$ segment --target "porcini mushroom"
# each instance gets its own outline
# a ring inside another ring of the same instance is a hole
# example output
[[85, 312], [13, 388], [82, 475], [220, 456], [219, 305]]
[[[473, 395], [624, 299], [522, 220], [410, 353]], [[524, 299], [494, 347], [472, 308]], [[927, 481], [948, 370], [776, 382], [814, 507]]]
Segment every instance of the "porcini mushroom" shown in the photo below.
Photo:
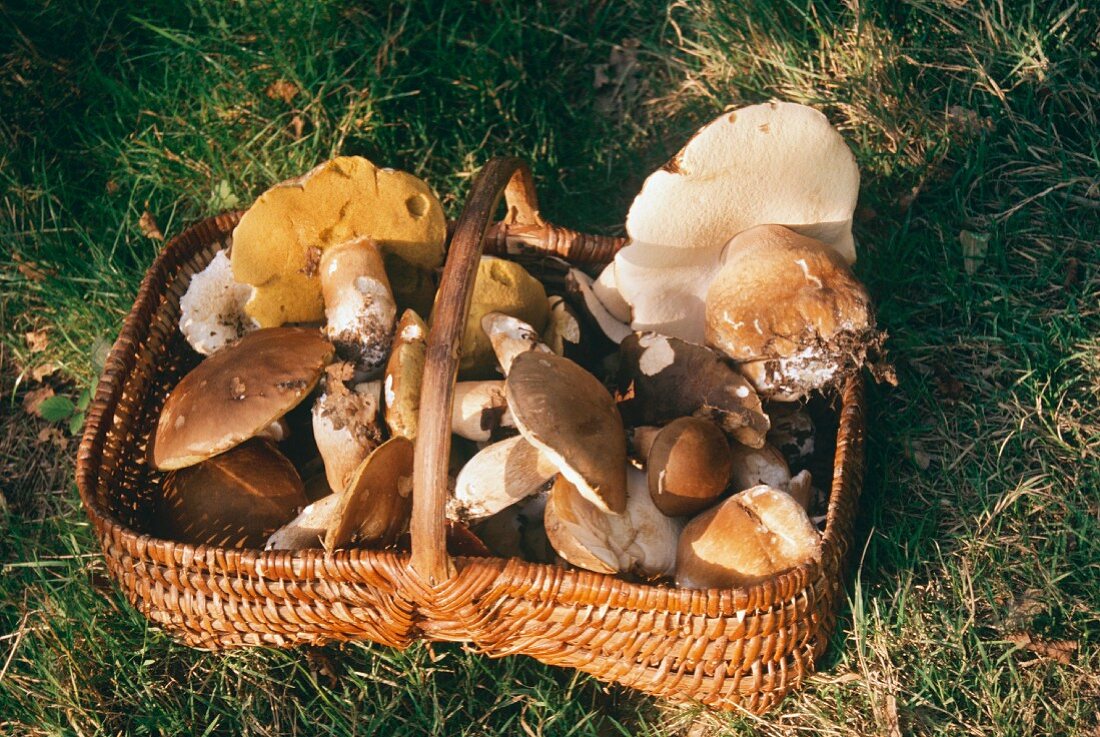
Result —
[[330, 246], [320, 257], [319, 272], [325, 315], [324, 334], [336, 345], [337, 355], [343, 360], [352, 362], [361, 376], [369, 376], [385, 362], [389, 353], [396, 314], [396, 306], [383, 264], [381, 253], [371, 237], [366, 236]]
[[595, 377], [571, 361], [552, 353], [526, 352], [515, 356], [505, 383], [506, 397], [518, 430], [523, 437], [542, 452], [579, 491], [588, 500], [605, 512], [620, 513], [626, 508], [626, 439], [621, 417], [610, 394]]
[[507, 375], [515, 357], [521, 353], [531, 351], [551, 353], [551, 349], [540, 340], [538, 332], [529, 324], [515, 317], [497, 312], [489, 312], [481, 319], [482, 329], [489, 340], [502, 372]]
[[669, 163], [649, 176], [628, 212], [626, 227], [630, 242], [615, 255], [611, 274], [599, 278], [601, 301], [610, 308], [623, 301], [630, 306], [633, 330], [653, 331], [698, 343], [703, 342], [703, 302], [709, 285], [723, 260], [723, 248], [732, 236], [761, 223], [780, 223], [825, 242], [847, 261], [856, 260], [851, 226], [859, 185], [858, 165], [841, 136], [820, 112], [802, 105], [772, 102], [728, 112], [703, 127]]
[[649, 333], [631, 335], [620, 343], [620, 364], [618, 380], [619, 409], [630, 426], [663, 424], [676, 418], [695, 415], [713, 421], [739, 442], [754, 447], [762, 447], [769, 423], [758, 396], [749, 382], [730, 366], [714, 350], [669, 337]]
[[732, 588], [756, 583], [820, 556], [820, 537], [803, 508], [786, 492], [763, 486], [758, 486], [739, 493], [692, 519], [684, 528], [678, 543], [675, 578], [678, 585], [687, 588]]
[[169, 394], [159, 417], [151, 454], [152, 463], [160, 470], [179, 469], [224, 452], [256, 435], [281, 417], [310, 393], [333, 355], [334, 347], [313, 328], [272, 328], [252, 332], [206, 359], [184, 377]]
[[228, 547], [260, 548], [271, 533], [294, 517], [300, 508], [307, 504], [302, 482], [294, 467], [269, 441], [252, 439], [206, 461], [170, 472], [166, 475], [154, 520], [156, 534], [180, 542]]
[[656, 436], [649, 451], [646, 467], [648, 487], [654, 503], [660, 511], [669, 516], [684, 516], [696, 514], [709, 506], [724, 492], [729, 481], [732, 462], [729, 444], [720, 429], [712, 423], [698, 418], [687, 417], [675, 420], [663, 428]]
[[340, 495], [332, 493], [308, 505], [292, 520], [274, 532], [268, 539], [264, 547], [265, 550], [300, 550], [321, 548], [323, 539], [336, 514], [340, 499]]
[[520, 501], [477, 523], [473, 531], [495, 555], [506, 558], [517, 558], [531, 562], [548, 564], [555, 560], [556, 554], [547, 537], [544, 522], [544, 514], [549, 492], [543, 492]]
[[454, 493], [448, 504], [447, 517], [465, 522], [474, 522], [493, 515], [525, 498], [546, 489], [558, 469], [537, 449], [519, 435], [492, 444], [484, 448], [465, 464], [457, 476]]
[[233, 277], [226, 251], [220, 250], [204, 269], [192, 276], [187, 290], [180, 299], [180, 329], [190, 345], [200, 354], [210, 355], [259, 326], [244, 311], [244, 306], [253, 291], [249, 285], [237, 283]]
[[796, 401], [813, 391], [833, 386], [864, 365], [869, 351], [876, 351], [883, 338], [875, 328], [870, 298], [863, 286], [854, 278], [843, 259], [825, 244], [780, 226], [764, 225], [740, 233], [730, 243], [730, 256], [706, 294], [706, 343], [732, 358], [761, 395], [781, 401]]
[[312, 414], [313, 435], [319, 452], [324, 461], [326, 477], [330, 488], [338, 492], [347, 486], [350, 475], [382, 440], [383, 430], [380, 418], [382, 381], [376, 381], [347, 385], [354, 372], [351, 363], [341, 362], [331, 366], [326, 370], [322, 390], [314, 404]]
[[736, 443], [730, 449], [732, 464], [730, 484], [733, 491], [738, 492], [760, 485], [765, 485], [782, 490], [787, 490], [791, 477], [789, 467], [782, 454], [774, 446], [767, 444], [760, 448], [752, 448]]
[[623, 514], [608, 514], [590, 502], [561, 475], [556, 478], [546, 506], [544, 522], [547, 536], [556, 551], [569, 563], [591, 571], [612, 574], [623, 572], [649, 577], [669, 575], [674, 569], [676, 545], [682, 523], [661, 513], [651, 500], [645, 474], [635, 468], [628, 468], [628, 498]]
[[572, 293], [579, 296], [587, 312], [600, 329], [613, 343], [618, 344], [633, 332], [628, 321], [624, 321], [610, 312], [594, 291], [592, 279], [586, 274], [578, 269], [569, 269], [566, 279], [566, 287]]
[[544, 331], [544, 341], [554, 353], [573, 359], [579, 351], [582, 337], [580, 324], [575, 313], [560, 295], [553, 295], [548, 298], [549, 313], [546, 327]]
[[386, 366], [383, 388], [385, 421], [391, 433], [415, 440], [420, 402], [420, 385], [422, 380], [426, 357], [427, 324], [412, 310], [406, 310], [396, 328], [391, 354]]
[[359, 466], [351, 476], [346, 488], [340, 493], [334, 516], [326, 531], [323, 546], [328, 550], [340, 549], [354, 543], [367, 547], [384, 547], [394, 544], [408, 524], [412, 501], [413, 444], [409, 439], [399, 436], [392, 438], [378, 446]]
[[231, 263], [235, 280], [255, 287], [245, 311], [262, 326], [275, 326], [290, 322], [318, 322], [324, 317], [321, 284], [316, 277], [323, 255], [330, 247], [366, 236], [374, 239], [381, 251], [420, 269], [432, 269], [442, 263], [446, 224], [441, 205], [424, 182], [408, 173], [378, 167], [362, 157], [339, 157], [322, 164], [301, 177], [278, 184], [263, 193], [242, 217], [234, 231]]

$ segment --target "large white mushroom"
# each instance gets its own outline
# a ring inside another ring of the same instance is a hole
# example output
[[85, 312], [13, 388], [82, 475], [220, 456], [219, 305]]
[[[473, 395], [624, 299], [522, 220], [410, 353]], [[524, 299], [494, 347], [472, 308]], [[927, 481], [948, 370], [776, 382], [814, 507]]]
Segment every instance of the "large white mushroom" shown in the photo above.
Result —
[[657, 332], [702, 344], [704, 303], [708, 287], [723, 262], [723, 247], [735, 234], [759, 224], [780, 224], [826, 243], [851, 264], [856, 256], [851, 227], [859, 186], [859, 173], [854, 157], [841, 136], [818, 110], [792, 103], [773, 102], [730, 111], [703, 127], [673, 159], [647, 179], [628, 214], [626, 228], [630, 240], [594, 284], [595, 292], [609, 311], [623, 320], [629, 314], [633, 330]]

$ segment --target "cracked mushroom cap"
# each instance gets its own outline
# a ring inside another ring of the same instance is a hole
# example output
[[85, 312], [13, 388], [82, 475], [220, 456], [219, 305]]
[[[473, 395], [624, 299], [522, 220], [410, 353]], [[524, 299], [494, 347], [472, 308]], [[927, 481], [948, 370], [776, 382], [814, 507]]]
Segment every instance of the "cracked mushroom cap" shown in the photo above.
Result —
[[294, 467], [269, 441], [253, 439], [202, 463], [169, 472], [163, 483], [163, 496], [158, 502], [155, 518], [158, 536], [187, 543], [215, 545], [225, 547], [260, 548], [274, 531], [296, 515], [298, 509], [308, 504], [303, 488], [303, 483]]
[[730, 111], [703, 127], [669, 163], [649, 176], [632, 204], [625, 225], [631, 242], [616, 254], [612, 273], [600, 280], [598, 295], [608, 308], [621, 315], [623, 302], [630, 306], [633, 330], [651, 330], [694, 342], [702, 342], [703, 301], [709, 284], [723, 261], [723, 248], [732, 236], [763, 223], [780, 223], [823, 241], [848, 262], [856, 261], [851, 225], [859, 187], [859, 171], [846, 142], [819, 111], [798, 104], [773, 102]]
[[441, 263], [447, 224], [440, 204], [426, 183], [409, 173], [378, 167], [363, 157], [339, 157], [322, 164], [301, 177], [280, 183], [263, 193], [242, 217], [234, 232], [231, 264], [235, 280], [256, 287], [245, 308], [247, 313], [262, 326], [277, 326], [289, 322], [317, 322], [324, 316], [320, 281], [316, 275], [323, 253], [331, 246], [369, 235], [386, 255], [391, 254], [420, 269], [433, 269]]
[[315, 329], [297, 328], [270, 328], [252, 332], [206, 359], [182, 379], [170, 393], [162, 409], [156, 430], [151, 457], [155, 467], [164, 471], [186, 467], [228, 450], [261, 432], [305, 398], [316, 384], [334, 352], [333, 346]]
[[517, 428], [525, 439], [541, 451], [588, 500], [605, 512], [620, 513], [626, 508], [626, 470], [627, 453], [624, 427], [614, 400], [597, 378], [571, 361], [552, 353], [526, 352], [515, 356], [505, 383], [506, 398]]
[[741, 492], [691, 520], [684, 528], [679, 540], [676, 564], [676, 581], [679, 586], [687, 588], [731, 588], [757, 583], [796, 566], [820, 557], [820, 536], [801, 505], [787, 493], [762, 485]]
[[754, 448], [764, 444], [769, 422], [757, 393], [746, 379], [724, 361], [717, 351], [660, 334], [630, 334], [621, 342], [618, 384], [619, 407], [626, 422], [631, 426], [663, 424], [679, 417], [696, 416], [712, 420], [736, 440]]
[[732, 358], [761, 395], [781, 401], [794, 401], [813, 391], [836, 383], [865, 364], [868, 350], [880, 342], [868, 293], [837, 254], [825, 244], [776, 225], [764, 225], [743, 232], [730, 241], [728, 260], [709, 288], [706, 298], [706, 343]]

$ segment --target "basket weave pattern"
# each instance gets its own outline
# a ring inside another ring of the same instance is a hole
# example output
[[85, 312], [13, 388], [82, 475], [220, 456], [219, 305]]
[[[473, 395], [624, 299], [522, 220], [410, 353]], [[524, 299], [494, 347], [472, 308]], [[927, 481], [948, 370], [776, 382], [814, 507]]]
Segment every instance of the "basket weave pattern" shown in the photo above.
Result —
[[[167, 391], [198, 361], [178, 332], [179, 300], [190, 280], [228, 241], [240, 214], [230, 213], [198, 223], [170, 241], [146, 275], [136, 301], [111, 352], [89, 414], [78, 457], [77, 480], [82, 499], [99, 538], [110, 574], [137, 610], [188, 645], [212, 649], [252, 645], [290, 646], [356, 639], [403, 647], [418, 639], [467, 642], [492, 657], [521, 653], [673, 700], [696, 700], [715, 707], [765, 711], [800, 684], [824, 649], [833, 626], [861, 483], [863, 442], [862, 381], [852, 378], [841, 395], [829, 505], [820, 562], [806, 564], [755, 586], [729, 590], [688, 590], [631, 583], [601, 574], [495, 558], [455, 558], [447, 575], [430, 576], [406, 553], [367, 550], [267, 552], [189, 545], [156, 538], [141, 531], [150, 529], [161, 475], [146, 463], [146, 446]], [[527, 169], [514, 160], [495, 161], [497, 178], [525, 184], [530, 212], [535, 212]], [[421, 497], [414, 496], [414, 553], [425, 538], [417, 534], [418, 519], [442, 537], [442, 519], [427, 519]]]

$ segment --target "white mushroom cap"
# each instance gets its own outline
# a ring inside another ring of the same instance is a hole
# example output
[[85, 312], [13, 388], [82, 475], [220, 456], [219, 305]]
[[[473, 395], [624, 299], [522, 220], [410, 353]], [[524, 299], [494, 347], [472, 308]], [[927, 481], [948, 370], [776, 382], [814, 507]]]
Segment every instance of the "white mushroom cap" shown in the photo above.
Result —
[[187, 290], [180, 300], [180, 329], [190, 345], [200, 354], [209, 355], [260, 326], [244, 312], [244, 306], [252, 294], [253, 288], [249, 285], [236, 282], [233, 277], [228, 256], [223, 250], [218, 252], [206, 267], [192, 277]]
[[601, 284], [601, 299], [607, 304], [614, 304], [613, 290], [631, 307], [634, 330], [652, 330], [694, 342], [702, 342], [703, 297], [722, 260], [723, 247], [735, 234], [759, 224], [780, 224], [823, 241], [849, 262], [856, 260], [851, 225], [859, 187], [858, 167], [844, 140], [821, 113], [804, 105], [772, 102], [726, 113], [702, 128], [670, 162], [649, 177], [631, 207], [625, 224], [631, 243], [615, 256], [614, 289], [609, 278]]

